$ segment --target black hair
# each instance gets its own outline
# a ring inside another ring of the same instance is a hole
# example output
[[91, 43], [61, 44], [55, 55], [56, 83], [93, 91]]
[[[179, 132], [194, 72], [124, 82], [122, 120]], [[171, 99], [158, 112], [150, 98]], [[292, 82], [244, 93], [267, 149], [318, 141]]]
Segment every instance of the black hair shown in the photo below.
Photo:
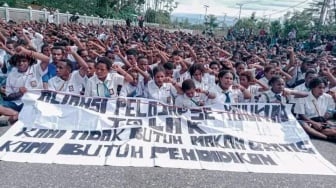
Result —
[[223, 76], [229, 73], [232, 74], [233, 78], [234, 81], [235, 77], [235, 74], [230, 70], [221, 70], [218, 75], [218, 79], [219, 78], [225, 77]]
[[192, 65], [191, 66], [189, 69], [189, 72], [192, 77], [194, 74], [195, 74], [196, 70], [200, 70], [203, 74], [205, 72], [204, 65], [200, 63], [195, 63]]
[[49, 45], [47, 44], [43, 44], [41, 47], [41, 52], [43, 52], [43, 49], [49, 47]]
[[165, 71], [164, 67], [159, 65], [160, 66], [155, 66], [153, 69], [153, 76], [155, 76], [158, 72], [162, 72], [165, 73]]
[[319, 77], [315, 77], [317, 78], [314, 78], [309, 82], [308, 87], [310, 89], [316, 88], [317, 86], [323, 83], [323, 84], [327, 85], [327, 83], [325, 79]]
[[126, 55], [132, 55], [137, 56], [138, 53], [136, 49], [130, 49], [126, 51]]
[[219, 62], [215, 61], [211, 61], [209, 64], [209, 68], [210, 67], [213, 65], [218, 65], [220, 68], [220, 66]]
[[74, 68], [73, 65], [72, 61], [68, 59], [62, 59], [56, 62], [65, 62], [67, 67], [71, 70], [69, 71], [72, 72]]
[[137, 58], [137, 62], [138, 62], [142, 59], [144, 59], [148, 61], [147, 57], [146, 57], [142, 55]]
[[274, 76], [269, 80], [268, 85], [272, 86], [270, 85], [272, 85], [276, 82], [281, 81], [279, 80], [283, 80], [284, 79], [280, 76]]
[[183, 92], [187, 92], [186, 91], [191, 89], [196, 88], [196, 86], [193, 80], [191, 79], [187, 79], [183, 81], [182, 84], [182, 88]]
[[85, 49], [78, 49], [77, 52], [78, 55], [81, 56], [82, 56], [83, 51], [88, 51]]
[[104, 64], [105, 64], [108, 70], [110, 70], [112, 66], [113, 63], [112, 62], [109, 58], [105, 57], [102, 57], [98, 58], [96, 65], [96, 67], [99, 63]]
[[50, 49], [53, 50], [61, 50], [64, 55], [65, 52], [64, 47], [62, 46], [54, 46]]
[[17, 64], [20, 60], [24, 59], [28, 59], [27, 60], [29, 64], [29, 66], [30, 66], [36, 63], [37, 61], [33, 58], [29, 56], [19, 54], [15, 54], [9, 59], [9, 63], [13, 66], [17, 66]]
[[167, 70], [173, 70], [174, 68], [174, 64], [171, 62], [167, 62], [163, 64], [163, 67]]
[[305, 74], [305, 78], [308, 77], [309, 74], [317, 74], [317, 72], [316, 71], [312, 69], [308, 69]]
[[239, 65], [243, 65], [246, 66], [246, 63], [241, 61], [239, 61], [235, 63], [234, 66], [236, 69]]

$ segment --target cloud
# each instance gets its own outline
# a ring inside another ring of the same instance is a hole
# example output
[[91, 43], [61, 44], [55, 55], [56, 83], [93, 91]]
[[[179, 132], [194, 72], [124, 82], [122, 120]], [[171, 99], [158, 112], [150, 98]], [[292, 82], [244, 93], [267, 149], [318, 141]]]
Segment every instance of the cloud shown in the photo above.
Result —
[[[210, 5], [206, 12], [211, 14], [220, 15], [226, 14], [229, 16], [239, 16], [239, 7], [237, 3], [243, 3], [241, 14], [242, 17], [246, 16], [250, 16], [255, 11], [257, 16], [262, 16], [271, 14], [275, 17], [280, 17], [288, 11], [294, 8], [297, 10], [304, 9], [302, 8], [307, 7], [312, 0], [305, 0], [307, 1], [301, 0], [179, 0], [179, 7], [173, 12], [180, 13], [188, 13], [205, 14], [205, 10], [204, 5]], [[278, 13], [273, 15], [274, 12], [280, 12]]]

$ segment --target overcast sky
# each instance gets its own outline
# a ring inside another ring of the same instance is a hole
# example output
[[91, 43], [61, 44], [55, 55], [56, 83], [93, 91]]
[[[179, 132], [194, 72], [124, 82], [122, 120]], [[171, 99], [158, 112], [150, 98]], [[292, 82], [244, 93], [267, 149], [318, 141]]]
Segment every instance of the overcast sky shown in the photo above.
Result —
[[190, 13], [205, 14], [205, 10], [204, 5], [208, 5], [210, 7], [206, 10], [208, 14], [223, 15], [226, 13], [229, 16], [234, 17], [238, 17], [239, 13], [239, 7], [237, 3], [243, 3], [241, 14], [241, 18], [242, 17], [250, 16], [254, 11], [258, 17], [271, 16], [272, 18], [276, 18], [280, 17], [285, 14], [289, 9], [290, 11], [297, 10], [301, 10], [306, 7], [308, 7], [312, 0], [177, 0], [179, 4], [178, 8], [173, 13]]

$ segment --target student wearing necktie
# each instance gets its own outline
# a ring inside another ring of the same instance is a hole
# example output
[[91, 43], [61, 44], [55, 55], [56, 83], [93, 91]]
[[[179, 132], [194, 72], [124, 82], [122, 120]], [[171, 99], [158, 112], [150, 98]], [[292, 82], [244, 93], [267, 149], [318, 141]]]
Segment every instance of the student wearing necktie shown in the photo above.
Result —
[[221, 103], [219, 104], [228, 103], [235, 103], [244, 102], [245, 99], [249, 99], [251, 98], [251, 94], [250, 93], [247, 89], [242, 86], [238, 84], [237, 85], [233, 85], [233, 81], [235, 77], [234, 73], [228, 70], [223, 70], [218, 73], [219, 82], [216, 86], [211, 89], [210, 88], [210, 92], [215, 93], [216, 97], [213, 101], [213, 103]]
[[284, 104], [289, 103], [289, 102], [294, 100], [294, 98], [299, 98], [308, 96], [308, 93], [289, 89], [285, 88], [285, 83], [284, 79], [279, 76], [275, 76], [271, 78], [269, 82], [270, 90], [267, 91], [261, 94], [261, 95], [258, 102], [261, 103], [279, 103]]

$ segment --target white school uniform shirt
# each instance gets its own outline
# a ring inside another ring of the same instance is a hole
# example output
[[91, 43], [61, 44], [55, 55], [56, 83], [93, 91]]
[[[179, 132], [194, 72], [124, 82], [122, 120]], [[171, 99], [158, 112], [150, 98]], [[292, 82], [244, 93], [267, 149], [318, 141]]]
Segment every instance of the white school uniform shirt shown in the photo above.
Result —
[[[272, 91], [273, 90], [268, 90], [268, 91], [261, 93], [260, 97], [258, 102], [261, 103], [280, 103], [285, 104], [291, 102], [289, 101], [293, 101], [293, 97], [292, 95], [288, 96], [285, 96], [281, 93], [277, 94]], [[280, 100], [275, 96], [278, 95], [280, 96]]]
[[120, 75], [117, 73], [108, 73], [108, 74], [104, 82], [98, 79], [97, 75], [92, 76], [88, 81], [86, 86], [85, 87], [85, 96], [98, 97], [117, 97], [118, 87], [120, 86], [122, 87], [124, 83], [124, 77]]
[[228, 93], [228, 96], [230, 100], [230, 103], [235, 103], [244, 102], [244, 96], [242, 92], [238, 89], [232, 89], [232, 85], [227, 91], [224, 91], [218, 84], [213, 87], [211, 87], [210, 91], [211, 93], [215, 93], [216, 97], [216, 98], [212, 100], [212, 104], [213, 103], [225, 104], [227, 100], [227, 96], [226, 93]]
[[329, 109], [335, 109], [335, 103], [331, 95], [325, 93], [317, 99], [313, 96], [311, 92], [308, 93], [310, 94], [306, 97], [297, 99], [299, 100], [296, 104], [294, 108], [294, 112], [297, 114], [302, 114], [310, 118], [321, 116], [324, 116]]
[[259, 89], [262, 88], [258, 85], [248, 85], [250, 86], [246, 89], [251, 93], [251, 99], [244, 99], [244, 102], [250, 102], [255, 103], [253, 102], [258, 102], [260, 95], [261, 92], [259, 92]]
[[[19, 87], [24, 87], [28, 89], [43, 89], [42, 79], [42, 75], [43, 75], [48, 72], [47, 68], [43, 71], [41, 67], [40, 62], [38, 63], [33, 65], [29, 67], [27, 71], [23, 73], [19, 72], [18, 72], [17, 68], [13, 68], [11, 72], [8, 75], [6, 85], [6, 95], [19, 92]], [[21, 99], [17, 99], [19, 100], [12, 101], [19, 105], [22, 103]]]
[[177, 95], [177, 92], [174, 86], [170, 83], [162, 83], [164, 84], [160, 87], [157, 86], [154, 80], [150, 80], [145, 87], [145, 91], [144, 94], [145, 98], [154, 99], [164, 103], [172, 104], [172, 103], [174, 99]]
[[181, 95], [178, 95], [176, 99], [175, 100], [175, 105], [179, 107], [190, 108], [195, 107], [199, 107], [199, 103], [201, 102], [205, 105], [207, 105], [208, 99], [208, 98], [205, 94], [201, 93], [195, 93], [195, 95], [191, 98], [187, 97], [185, 94]]
[[51, 90], [64, 92], [69, 93], [77, 94], [79, 95], [83, 88], [83, 86], [85, 82], [85, 77], [82, 77], [79, 72], [80, 71], [76, 70], [71, 73], [69, 80], [66, 81], [62, 79], [58, 76], [52, 77], [54, 78], [49, 79], [48, 84], [48, 88]]
[[299, 85], [294, 88], [294, 90], [306, 92], [309, 92], [310, 90], [308, 87], [307, 88], [305, 83], [303, 83]]
[[258, 80], [265, 85], [269, 86], [267, 85], [269, 85], [269, 80], [265, 77], [263, 77]]
[[137, 85], [135, 86], [129, 83], [125, 84], [122, 88], [121, 91], [120, 96], [129, 97], [143, 97], [144, 95], [144, 91], [145, 87], [143, 81], [139, 81]]

